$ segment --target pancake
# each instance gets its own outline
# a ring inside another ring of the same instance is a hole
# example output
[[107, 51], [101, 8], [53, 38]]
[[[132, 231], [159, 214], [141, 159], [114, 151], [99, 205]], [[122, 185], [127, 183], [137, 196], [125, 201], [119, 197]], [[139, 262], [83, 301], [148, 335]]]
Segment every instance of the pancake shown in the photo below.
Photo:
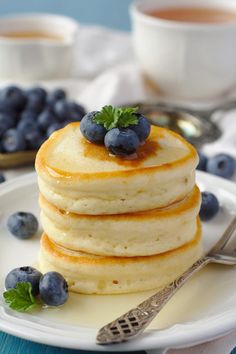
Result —
[[62, 211], [51, 204], [41, 195], [40, 198], [40, 206], [42, 210], [41, 219], [45, 233], [49, 235], [50, 239], [66, 248], [73, 250], [77, 250], [98, 255], [115, 256], [144, 256], [156, 254], [168, 251], [177, 248], [193, 239], [195, 235], [197, 227], [196, 219], [199, 211], [201, 198], [199, 189], [195, 186], [192, 192], [183, 200], [167, 208], [161, 209], [155, 209], [151, 211], [113, 215], [92, 215], [76, 214]]
[[195, 169], [198, 163], [198, 156], [196, 150], [181, 137], [166, 129], [152, 126], [150, 135], [146, 142], [138, 149], [136, 159], [126, 160], [122, 158], [110, 155], [104, 146], [92, 144], [81, 135], [79, 123], [72, 123], [53, 134], [40, 148], [36, 158], [36, 168], [38, 175], [38, 181], [41, 194], [52, 204], [63, 210], [74, 213], [91, 215], [112, 214], [121, 214], [149, 210], [167, 206], [184, 198], [193, 189], [195, 182]]
[[194, 239], [188, 243], [174, 250], [157, 255], [142, 257], [108, 257], [98, 256], [81, 252], [70, 251], [57, 245], [49, 239], [49, 237], [44, 233], [41, 240], [41, 246], [39, 258], [39, 267], [42, 272], [55, 271], [60, 272], [67, 280], [71, 291], [88, 294], [114, 294], [136, 292], [153, 289], [159, 289], [167, 285], [175, 279], [195, 262], [202, 255], [201, 238], [201, 226], [199, 221], [198, 226]]

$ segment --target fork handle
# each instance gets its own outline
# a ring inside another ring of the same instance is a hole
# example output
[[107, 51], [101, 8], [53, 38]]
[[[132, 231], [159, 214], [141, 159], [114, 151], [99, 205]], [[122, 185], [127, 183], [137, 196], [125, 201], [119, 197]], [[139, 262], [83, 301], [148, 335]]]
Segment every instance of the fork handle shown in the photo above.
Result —
[[163, 307], [171, 298], [177, 291], [191, 276], [201, 269], [212, 260], [207, 257], [203, 257], [197, 261], [186, 271], [178, 278], [163, 289], [150, 297], [144, 301], [135, 308], [129, 311], [112, 322], [101, 328], [98, 333], [97, 338], [97, 344], [106, 344], [117, 343], [131, 339], [137, 336], [144, 331], [144, 330], [156, 316], [160, 311]]

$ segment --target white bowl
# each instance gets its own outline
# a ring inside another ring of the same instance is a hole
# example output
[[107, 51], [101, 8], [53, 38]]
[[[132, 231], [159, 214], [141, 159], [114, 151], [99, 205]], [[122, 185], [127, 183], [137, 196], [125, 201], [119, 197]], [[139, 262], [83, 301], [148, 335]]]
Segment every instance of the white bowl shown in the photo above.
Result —
[[134, 47], [139, 61], [143, 70], [152, 81], [161, 91], [164, 95], [184, 99], [211, 99], [223, 94], [236, 86], [236, 22], [232, 23], [213, 23], [209, 24], [180, 22], [162, 19], [148, 15], [147, 12], [156, 9], [181, 6], [188, 7], [212, 7], [236, 12], [236, 2], [232, 0], [140, 0], [133, 3], [130, 10], [132, 19]]
[[[78, 23], [74, 20], [70, 18], [62, 16], [47, 14], [24, 14], [0, 18], [0, 79], [34, 80], [45, 79], [65, 78], [71, 75], [73, 70], [75, 57], [74, 53], [78, 35]], [[4, 37], [4, 33], [16, 33], [23, 32], [46, 33], [50, 36], [60, 37], [58, 39], [12, 38]]]

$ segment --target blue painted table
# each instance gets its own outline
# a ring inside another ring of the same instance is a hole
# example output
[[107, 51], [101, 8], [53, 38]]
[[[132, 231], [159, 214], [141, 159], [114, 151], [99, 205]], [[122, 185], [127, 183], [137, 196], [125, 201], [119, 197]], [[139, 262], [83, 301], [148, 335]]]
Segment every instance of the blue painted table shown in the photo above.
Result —
[[[38, 354], [90, 354], [93, 352], [74, 350], [66, 349], [48, 346], [43, 345], [34, 343], [17, 338], [6, 334], [2, 332], [0, 332], [0, 354], [33, 354], [31, 353]], [[135, 354], [145, 354], [144, 350], [139, 352], [132, 352]], [[98, 354], [101, 352], [95, 352]], [[127, 353], [123, 352], [123, 354]]]

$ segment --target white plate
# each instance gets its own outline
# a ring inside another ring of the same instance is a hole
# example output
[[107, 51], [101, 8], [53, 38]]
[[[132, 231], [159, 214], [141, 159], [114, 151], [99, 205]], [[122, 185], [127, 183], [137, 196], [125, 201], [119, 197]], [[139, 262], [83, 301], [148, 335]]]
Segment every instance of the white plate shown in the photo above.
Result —
[[[0, 329], [11, 334], [30, 340], [46, 344], [78, 349], [113, 351], [144, 350], [158, 348], [189, 346], [220, 336], [236, 328], [236, 269], [225, 266], [215, 265], [209, 265], [184, 286], [166, 306], [144, 334], [138, 339], [118, 345], [102, 347], [95, 344], [95, 339], [98, 328], [139, 303], [155, 291], [137, 294], [108, 296], [100, 296], [71, 294], [68, 303], [60, 308], [46, 309], [33, 314], [23, 314], [12, 311], [5, 307], [2, 300], [0, 304]], [[8, 271], [17, 266], [36, 265], [40, 234], [33, 239], [24, 241], [15, 239], [6, 229], [6, 221], [8, 216], [15, 211], [30, 211], [39, 215], [37, 182], [35, 174], [29, 174], [5, 183], [0, 186], [0, 294], [4, 287], [4, 279]], [[236, 211], [236, 185], [225, 180], [202, 173], [197, 174], [198, 183], [202, 189], [213, 191], [219, 198], [222, 206], [221, 211], [214, 220], [204, 225], [203, 231], [204, 245], [205, 250], [215, 243]]]

